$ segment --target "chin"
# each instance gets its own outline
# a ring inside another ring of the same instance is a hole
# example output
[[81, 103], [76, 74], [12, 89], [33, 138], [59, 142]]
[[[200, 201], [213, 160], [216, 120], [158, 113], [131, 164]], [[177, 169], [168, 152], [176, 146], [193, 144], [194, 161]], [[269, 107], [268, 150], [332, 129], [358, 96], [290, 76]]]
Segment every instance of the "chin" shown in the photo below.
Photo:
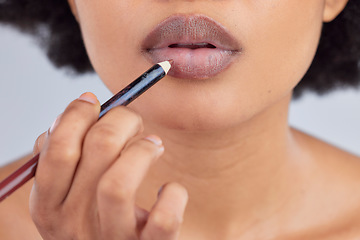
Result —
[[156, 110], [149, 108], [141, 108], [132, 106], [132, 108], [142, 116], [145, 124], [150, 126], [154, 125], [158, 128], [166, 128], [170, 130], [178, 130], [186, 132], [206, 132], [221, 131], [238, 126], [250, 119], [251, 115], [246, 116], [246, 114], [239, 116], [240, 115], [238, 111], [233, 111], [225, 112], [225, 110], [220, 112], [213, 109], [186, 108], [176, 109], [164, 109], [160, 107], [156, 108]]

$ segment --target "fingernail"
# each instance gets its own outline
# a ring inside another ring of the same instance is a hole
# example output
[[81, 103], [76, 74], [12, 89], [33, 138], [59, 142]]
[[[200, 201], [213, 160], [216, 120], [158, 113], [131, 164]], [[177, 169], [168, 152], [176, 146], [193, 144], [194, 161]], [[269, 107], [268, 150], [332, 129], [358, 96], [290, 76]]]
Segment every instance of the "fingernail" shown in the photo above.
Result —
[[87, 93], [84, 93], [77, 99], [88, 102], [92, 104], [97, 104], [98, 102], [97, 98], [94, 94], [90, 92], [85, 92]]
[[52, 124], [48, 131], [48, 134], [50, 134], [55, 128], [58, 124], [60, 118], [62, 114], [60, 114], [55, 120]]
[[154, 135], [149, 135], [151, 136], [146, 136], [148, 137], [144, 138], [150, 141], [156, 145], [158, 146], [162, 146], [162, 141], [158, 136]]

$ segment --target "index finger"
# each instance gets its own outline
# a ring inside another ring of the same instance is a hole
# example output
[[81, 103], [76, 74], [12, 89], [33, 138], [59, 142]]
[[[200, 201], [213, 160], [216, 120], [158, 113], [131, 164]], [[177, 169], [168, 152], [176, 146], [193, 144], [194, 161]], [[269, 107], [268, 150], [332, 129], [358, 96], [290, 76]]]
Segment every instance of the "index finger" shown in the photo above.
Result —
[[96, 96], [90, 93], [85, 93], [71, 103], [69, 105], [53, 127], [41, 153], [35, 179], [34, 192], [33, 196], [44, 204], [53, 205], [60, 204], [66, 196], [72, 182], [73, 176], [81, 154], [81, 149], [85, 135], [88, 130], [98, 119], [100, 108], [100, 104], [97, 100]]

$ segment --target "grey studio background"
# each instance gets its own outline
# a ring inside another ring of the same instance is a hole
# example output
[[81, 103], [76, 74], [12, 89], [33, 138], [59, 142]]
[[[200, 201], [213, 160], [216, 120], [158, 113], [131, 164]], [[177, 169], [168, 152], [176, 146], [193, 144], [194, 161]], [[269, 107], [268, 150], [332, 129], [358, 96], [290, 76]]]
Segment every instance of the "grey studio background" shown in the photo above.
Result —
[[[62, 112], [69, 102], [76, 98], [82, 93], [88, 91], [94, 92], [98, 96], [100, 101], [103, 102], [112, 95], [95, 75], [87, 75], [74, 78], [67, 75], [62, 71], [57, 70], [51, 65], [42, 52], [36, 45], [33, 39], [16, 31], [9, 27], [0, 25], [0, 106], [1, 110], [0, 125], [0, 167], [32, 151], [33, 143], [38, 135], [47, 130], [58, 114]], [[295, 127], [353, 153], [360, 156], [360, 90], [342, 90], [320, 97], [310, 93], [298, 100], [293, 102], [290, 111], [290, 124]]]

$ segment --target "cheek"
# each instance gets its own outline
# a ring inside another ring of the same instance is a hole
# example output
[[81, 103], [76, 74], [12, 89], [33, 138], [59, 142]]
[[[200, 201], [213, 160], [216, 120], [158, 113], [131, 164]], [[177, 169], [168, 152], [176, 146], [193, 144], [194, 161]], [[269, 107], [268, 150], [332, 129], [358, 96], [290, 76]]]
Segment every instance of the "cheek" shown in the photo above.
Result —
[[[244, 79], [251, 79], [249, 87], [261, 91], [251, 91], [265, 96], [269, 93], [278, 94], [288, 94], [301, 79], [307, 70], [311, 63], [317, 48], [318, 41], [321, 33], [322, 21], [322, 14], [323, 6], [320, 1], [303, 0], [303, 1], [281, 0], [275, 1], [257, 1], [265, 4], [249, 4], [248, 8], [253, 9], [246, 12], [253, 14], [245, 15], [243, 19], [247, 19], [248, 25], [245, 26], [245, 31], [244, 36], [246, 36], [244, 54], [244, 65], [239, 64], [239, 74], [245, 73]], [[241, 34], [241, 25], [239, 31]], [[248, 72], [246, 69], [252, 69]]]
[[86, 48], [91, 62], [97, 73], [110, 90], [115, 93], [134, 79], [142, 72], [150, 66], [147, 62], [139, 62], [137, 61], [141, 55], [139, 40], [144, 32], [142, 29], [142, 18], [139, 18], [146, 9], [143, 5], [133, 3], [138, 1], [115, 0], [97, 1], [78, 0], [77, 5], [79, 12], [81, 28]]

